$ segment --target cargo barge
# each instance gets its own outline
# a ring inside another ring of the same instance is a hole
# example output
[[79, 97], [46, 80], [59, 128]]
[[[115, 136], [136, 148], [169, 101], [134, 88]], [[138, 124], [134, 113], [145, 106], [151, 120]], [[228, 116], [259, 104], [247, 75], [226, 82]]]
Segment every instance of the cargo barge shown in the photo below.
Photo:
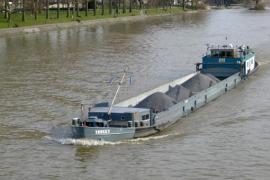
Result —
[[[171, 126], [185, 116], [225, 93], [239, 84], [243, 80], [253, 73], [259, 68], [258, 64], [255, 60], [255, 53], [247, 46], [234, 47], [231, 43], [230, 45], [208, 47], [206, 55], [202, 58], [202, 62], [196, 64], [196, 72], [192, 73], [143, 93], [118, 103], [114, 104], [118, 92], [125, 77], [125, 72], [119, 84], [115, 95], [111, 104], [107, 103], [102, 103], [96, 104], [92, 107], [87, 107], [87, 115], [79, 118], [73, 118], [71, 127], [73, 138], [87, 138], [95, 140], [112, 141], [120, 141], [135, 138], [149, 136], [159, 132]], [[84, 110], [82, 109], [82, 114], [85, 114]]]

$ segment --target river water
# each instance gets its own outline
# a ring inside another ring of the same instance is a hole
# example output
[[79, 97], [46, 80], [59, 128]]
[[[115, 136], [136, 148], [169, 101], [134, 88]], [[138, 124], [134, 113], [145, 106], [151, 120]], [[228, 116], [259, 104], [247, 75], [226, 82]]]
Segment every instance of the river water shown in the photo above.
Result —
[[[68, 29], [30, 34], [19, 34], [0, 38], [0, 179], [140, 179], [153, 180], [172, 179], [268, 179], [270, 175], [270, 92], [270, 70], [269, 66], [270, 58], [270, 11], [256, 12], [240, 9], [230, 10], [217, 10], [173, 16], [148, 18], [144, 21], [129, 22]], [[121, 92], [119, 99], [123, 99], [194, 71], [194, 63], [198, 62], [205, 51], [207, 43], [220, 43], [249, 44], [257, 53], [257, 59], [262, 65], [257, 74], [231, 91], [196, 112], [183, 119], [172, 128], [152, 137], [116, 143], [103, 143], [86, 140], [70, 140], [68, 128], [71, 118], [78, 115], [81, 103], [88, 104], [105, 99], [111, 98], [116, 86], [116, 79], [125, 66], [129, 67], [132, 83], [127, 82]]]

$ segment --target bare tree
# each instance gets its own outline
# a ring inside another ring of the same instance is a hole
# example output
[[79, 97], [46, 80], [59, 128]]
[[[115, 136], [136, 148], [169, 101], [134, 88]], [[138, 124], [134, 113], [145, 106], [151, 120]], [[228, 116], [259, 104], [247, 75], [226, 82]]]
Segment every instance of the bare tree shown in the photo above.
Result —
[[85, 16], [88, 16], [88, 0], [85, 0]]
[[5, 7], [5, 11], [4, 18], [7, 19], [8, 15], [8, 1], [6, 0], [4, 1]]
[[182, 7], [184, 11], [185, 9], [185, 0], [182, 0]]
[[101, 0], [101, 6], [102, 10], [101, 14], [104, 15], [104, 0]]
[[119, 8], [119, 4], [118, 1], [120, 0], [116, 0], [114, 1], [115, 3], [116, 14], [120, 13], [118, 12]]
[[75, 11], [75, 0], [73, 0], [72, 3], [72, 19], [74, 19]]
[[79, 0], [76, 0], [76, 17], [77, 17], [81, 16], [79, 14]]
[[126, 13], [126, 4], [125, 0], [123, 0], [123, 14]]
[[109, 14], [112, 14], [112, 0], [109, 0]]
[[25, 20], [25, 0], [22, 0], [22, 22], [26, 21]]
[[260, 2], [260, 0], [255, 0], [255, 7], [257, 7]]
[[60, 14], [60, 4], [59, 0], [57, 0], [57, 18], [59, 18]]
[[50, 18], [49, 17], [49, 0], [46, 0], [46, 19]]
[[96, 13], [96, 3], [97, 5], [96, 0], [94, 0], [94, 11], [93, 12], [95, 17]]
[[37, 20], [37, 13], [38, 7], [37, 9], [38, 5], [38, 0], [34, 0], [32, 1], [33, 3], [32, 7], [33, 7], [32, 11], [34, 14], [34, 19]]
[[69, 18], [70, 14], [70, 2], [71, 1], [67, 0], [67, 12], [66, 17]]
[[132, 11], [132, 0], [129, 0], [129, 13], [133, 12]]

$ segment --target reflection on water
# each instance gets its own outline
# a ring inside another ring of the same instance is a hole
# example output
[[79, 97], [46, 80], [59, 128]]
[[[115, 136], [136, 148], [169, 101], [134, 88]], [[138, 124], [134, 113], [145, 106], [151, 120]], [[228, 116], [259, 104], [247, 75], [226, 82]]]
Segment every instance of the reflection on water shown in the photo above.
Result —
[[[77, 27], [55, 31], [13, 35], [0, 38], [0, 156], [0, 179], [60, 179], [67, 177], [71, 179], [187, 179], [191, 178], [246, 179], [264, 179], [270, 175], [268, 170], [270, 157], [268, 151], [270, 147], [269, 138], [269, 104], [270, 96], [268, 95], [270, 71], [269, 66], [270, 15], [269, 11], [257, 12], [239, 9], [184, 14], [175, 16], [156, 17], [141, 21], [99, 25], [95, 27]], [[112, 76], [122, 71], [127, 64], [133, 74], [133, 83], [123, 87], [119, 100], [139, 93], [160, 84], [194, 71], [194, 63], [198, 62], [205, 51], [206, 43], [221, 43], [249, 44], [257, 53], [257, 58], [262, 65], [258, 73], [240, 86], [184, 119], [172, 128], [156, 136], [123, 142], [113, 145], [106, 144], [100, 145], [88, 140], [78, 141], [71, 139], [68, 127], [71, 118], [79, 114], [80, 103], [92, 104], [96, 101], [111, 98], [116, 85], [108, 83]]]
[[83, 162], [88, 162], [90, 160], [95, 160], [99, 153], [102, 149], [99, 149], [102, 147], [87, 147], [81, 146], [76, 149], [76, 157], [78, 157], [78, 161], [79, 160]]

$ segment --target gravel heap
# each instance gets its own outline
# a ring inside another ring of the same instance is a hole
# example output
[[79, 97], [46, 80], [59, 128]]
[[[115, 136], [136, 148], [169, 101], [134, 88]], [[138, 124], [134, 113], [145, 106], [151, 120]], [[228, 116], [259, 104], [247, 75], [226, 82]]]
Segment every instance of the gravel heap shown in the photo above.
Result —
[[174, 87], [170, 86], [168, 91], [166, 93], [158, 92], [155, 93], [147, 97], [136, 105], [135, 107], [138, 108], [145, 108], [150, 109], [154, 112], [159, 112], [168, 110], [170, 107], [179, 102], [190, 97], [190, 96], [210, 87], [211, 86], [219, 82], [220, 80], [211, 75], [207, 75], [199, 73], [193, 77], [189, 80], [185, 82], [181, 85], [177, 85]]
[[175, 87], [171, 87], [170, 85], [168, 92], [167, 90], [166, 95], [170, 96], [173, 99], [177, 102], [179, 102], [190, 97], [192, 95], [192, 91], [191, 93], [190, 89], [188, 89], [180, 85], [176, 85]]
[[147, 97], [134, 107], [139, 108], [147, 108], [153, 110], [153, 112], [159, 112], [167, 110], [169, 110], [167, 109], [175, 104], [176, 104], [175, 100], [170, 97], [167, 95], [161, 92], [157, 92]]
[[189, 80], [182, 84], [185, 88], [190, 89], [193, 94], [195, 94], [210, 87], [211, 86], [218, 83], [220, 81], [216, 78], [212, 78], [209, 76], [199, 73]]

